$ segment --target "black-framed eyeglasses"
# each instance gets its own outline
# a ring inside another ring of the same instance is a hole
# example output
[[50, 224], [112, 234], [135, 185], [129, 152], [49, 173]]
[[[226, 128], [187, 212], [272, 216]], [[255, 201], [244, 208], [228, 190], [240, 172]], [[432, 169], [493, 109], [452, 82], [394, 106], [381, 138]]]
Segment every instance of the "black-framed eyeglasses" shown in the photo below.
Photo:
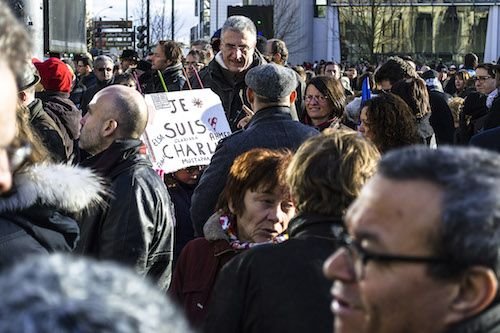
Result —
[[472, 79], [475, 81], [479, 81], [483, 82], [487, 80], [488, 79], [493, 78], [490, 76], [477, 76]]
[[345, 249], [349, 258], [355, 274], [358, 281], [364, 279], [365, 269], [368, 262], [371, 261], [383, 263], [402, 263], [425, 264], [449, 264], [451, 261], [445, 258], [428, 256], [417, 256], [397, 255], [376, 253], [363, 248], [360, 242], [353, 239], [350, 235], [345, 232], [343, 232], [336, 237], [341, 247]]

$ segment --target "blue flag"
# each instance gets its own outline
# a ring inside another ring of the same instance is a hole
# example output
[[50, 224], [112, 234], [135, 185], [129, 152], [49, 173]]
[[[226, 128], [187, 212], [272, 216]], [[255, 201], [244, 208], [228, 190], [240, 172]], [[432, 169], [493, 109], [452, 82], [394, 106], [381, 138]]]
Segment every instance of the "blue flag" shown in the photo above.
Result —
[[365, 102], [371, 98], [371, 90], [369, 81], [369, 77], [365, 77], [362, 84], [362, 92], [361, 99], [362, 97], [361, 104], [362, 105], [364, 105]]

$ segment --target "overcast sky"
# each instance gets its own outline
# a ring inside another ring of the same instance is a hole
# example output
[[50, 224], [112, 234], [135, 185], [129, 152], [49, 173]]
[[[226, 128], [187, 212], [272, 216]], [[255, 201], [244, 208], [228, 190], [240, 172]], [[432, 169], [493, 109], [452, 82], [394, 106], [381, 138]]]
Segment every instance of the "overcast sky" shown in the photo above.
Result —
[[[197, 24], [198, 18], [194, 14], [194, 0], [176, 0], [174, 6], [176, 14], [176, 26], [175, 39], [189, 44], [190, 32], [190, 28]], [[106, 16], [105, 20], [118, 20], [126, 16], [126, 0], [87, 0], [87, 7], [91, 14], [95, 15]], [[165, 4], [165, 15], [170, 23], [171, 11], [171, 0], [150, 0], [151, 9], [150, 10], [152, 16], [156, 12], [161, 12], [164, 2]], [[141, 0], [128, 0], [128, 11], [129, 19], [134, 20], [138, 20], [139, 10]], [[114, 6], [110, 10], [108, 6]], [[136, 21], [134, 25], [139, 24]]]

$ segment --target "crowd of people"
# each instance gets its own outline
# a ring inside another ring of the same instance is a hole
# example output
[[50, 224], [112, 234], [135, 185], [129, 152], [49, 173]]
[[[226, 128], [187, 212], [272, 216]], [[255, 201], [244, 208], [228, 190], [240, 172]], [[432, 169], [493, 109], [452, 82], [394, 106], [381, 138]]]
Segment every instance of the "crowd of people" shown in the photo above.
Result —
[[[289, 67], [287, 45], [279, 39], [263, 40], [249, 18], [231, 15], [209, 41], [196, 41], [185, 55], [176, 41], [159, 41], [152, 53], [142, 60], [134, 50], [123, 50], [118, 64], [107, 55], [80, 55], [71, 61], [52, 56], [43, 61], [32, 57], [30, 37], [5, 4], [0, 1], [0, 94], [4, 103], [0, 116], [0, 332], [330, 332], [345, 333], [456, 332], [483, 333], [499, 331], [500, 213], [500, 65], [479, 62], [474, 53], [466, 54], [463, 66], [417, 66], [410, 58], [392, 57], [378, 66], [342, 66], [332, 61]], [[208, 88], [219, 96], [232, 134], [219, 142], [208, 166], [196, 165], [164, 175], [153, 169], [143, 137], [149, 116], [144, 94], [198, 89]]]

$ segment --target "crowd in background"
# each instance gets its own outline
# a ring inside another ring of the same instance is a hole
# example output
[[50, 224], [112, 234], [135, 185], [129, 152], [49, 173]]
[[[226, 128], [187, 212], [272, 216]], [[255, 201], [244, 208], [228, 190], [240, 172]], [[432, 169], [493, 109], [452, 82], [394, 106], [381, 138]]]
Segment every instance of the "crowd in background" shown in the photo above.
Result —
[[[498, 332], [500, 304], [498, 283], [500, 234], [500, 64], [480, 63], [475, 53], [466, 54], [462, 66], [417, 65], [408, 57], [391, 57], [381, 64], [342, 65], [324, 61], [289, 67], [287, 46], [282, 40], [261, 38], [250, 18], [231, 15], [209, 41], [195, 41], [186, 53], [176, 41], [160, 41], [143, 60], [134, 50], [124, 50], [117, 60], [107, 55], [79, 55], [69, 60], [52, 53], [45, 61], [31, 57], [29, 35], [0, 1], [0, 72], [4, 78], [0, 94], [5, 106], [0, 112], [0, 317], [0, 332], [343, 332], [437, 332]], [[220, 99], [232, 134], [220, 141], [209, 165], [196, 165], [165, 175], [154, 170], [143, 138], [149, 116], [144, 94], [200, 89], [211, 89]]]

